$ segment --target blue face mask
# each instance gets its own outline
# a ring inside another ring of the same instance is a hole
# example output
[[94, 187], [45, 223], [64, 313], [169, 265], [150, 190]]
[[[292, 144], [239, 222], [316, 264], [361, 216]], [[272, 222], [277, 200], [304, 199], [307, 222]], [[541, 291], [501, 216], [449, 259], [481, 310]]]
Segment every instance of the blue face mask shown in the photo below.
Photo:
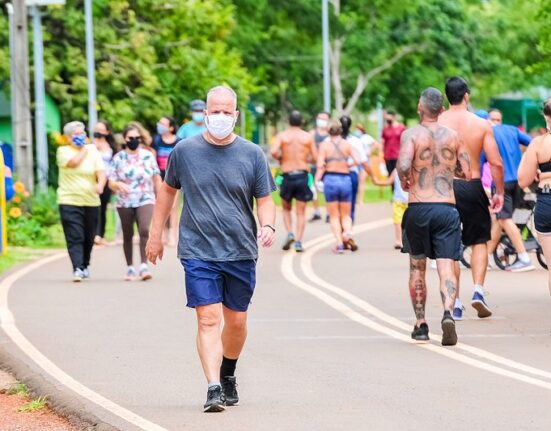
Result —
[[156, 127], [157, 131], [158, 134], [161, 135], [166, 133], [170, 130], [162, 124], [161, 123], [157, 123]]
[[192, 120], [195, 122], [199, 123], [204, 121], [204, 113], [202, 112], [192, 112]]
[[71, 138], [72, 143], [76, 146], [78, 147], [82, 147], [86, 142], [86, 136], [85, 134], [82, 134], [78, 135], [73, 135]]

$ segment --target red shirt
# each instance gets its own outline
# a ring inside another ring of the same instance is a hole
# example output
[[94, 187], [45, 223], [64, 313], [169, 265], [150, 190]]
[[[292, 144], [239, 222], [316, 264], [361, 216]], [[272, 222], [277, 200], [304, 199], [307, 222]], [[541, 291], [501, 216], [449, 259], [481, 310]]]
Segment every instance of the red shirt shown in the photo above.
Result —
[[407, 129], [404, 125], [399, 123], [393, 126], [389, 126], [384, 128], [382, 133], [383, 143], [384, 141], [383, 151], [385, 160], [394, 160], [398, 159], [399, 152], [400, 146], [400, 142], [401, 134]]

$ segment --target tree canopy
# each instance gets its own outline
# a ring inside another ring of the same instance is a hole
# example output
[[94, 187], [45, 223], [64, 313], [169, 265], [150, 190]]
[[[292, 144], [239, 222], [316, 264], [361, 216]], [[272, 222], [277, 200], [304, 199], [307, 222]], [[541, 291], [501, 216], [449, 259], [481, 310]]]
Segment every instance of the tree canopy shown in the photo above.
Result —
[[[308, 116], [322, 109], [321, 1], [305, 0], [182, 0], [170, 2], [163, 0], [94, 0], [95, 53], [99, 116], [111, 122], [118, 130], [129, 120], [140, 120], [151, 127], [160, 116], [173, 114], [179, 121], [187, 114], [189, 100], [203, 97], [208, 88], [221, 82], [236, 88], [243, 107], [249, 100], [263, 106], [267, 116], [274, 122], [292, 108], [300, 109]], [[551, 15], [551, 6], [542, 0], [527, 2], [520, 0], [369, 0], [331, 0], [332, 104], [337, 112], [369, 112], [380, 99], [409, 118], [415, 117], [418, 93], [429, 84], [442, 89], [445, 78], [459, 73], [471, 82], [474, 102], [485, 106], [490, 96], [502, 92], [551, 85], [551, 75], [546, 65], [551, 52], [551, 29], [547, 24]], [[64, 120], [87, 120], [87, 89], [83, 0], [68, 0], [66, 6], [44, 8], [45, 78], [47, 91], [58, 103]], [[0, 83], [9, 86], [8, 15], [0, 13]]]

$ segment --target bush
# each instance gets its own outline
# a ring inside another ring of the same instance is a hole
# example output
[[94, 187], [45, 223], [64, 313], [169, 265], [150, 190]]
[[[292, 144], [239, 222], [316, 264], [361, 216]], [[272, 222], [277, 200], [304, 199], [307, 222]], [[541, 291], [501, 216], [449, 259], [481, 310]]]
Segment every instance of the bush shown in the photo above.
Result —
[[40, 192], [33, 196], [30, 205], [30, 212], [34, 220], [44, 227], [48, 227], [59, 223], [60, 219], [57, 202], [56, 194], [54, 190], [51, 188], [44, 192]]

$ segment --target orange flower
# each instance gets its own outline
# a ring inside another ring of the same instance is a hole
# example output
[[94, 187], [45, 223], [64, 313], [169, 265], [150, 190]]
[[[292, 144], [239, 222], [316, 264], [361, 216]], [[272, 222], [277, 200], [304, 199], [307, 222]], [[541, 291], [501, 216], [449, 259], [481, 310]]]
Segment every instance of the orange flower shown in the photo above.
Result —
[[20, 194], [24, 192], [25, 190], [25, 186], [22, 182], [18, 181], [13, 186], [14, 189], [16, 193]]
[[12, 200], [12, 202], [17, 203], [17, 204], [21, 203], [21, 198], [18, 196], [14, 196]]
[[10, 217], [15, 218], [17, 218], [21, 216], [22, 214], [22, 212], [20, 208], [14, 207], [10, 209], [9, 213]]

